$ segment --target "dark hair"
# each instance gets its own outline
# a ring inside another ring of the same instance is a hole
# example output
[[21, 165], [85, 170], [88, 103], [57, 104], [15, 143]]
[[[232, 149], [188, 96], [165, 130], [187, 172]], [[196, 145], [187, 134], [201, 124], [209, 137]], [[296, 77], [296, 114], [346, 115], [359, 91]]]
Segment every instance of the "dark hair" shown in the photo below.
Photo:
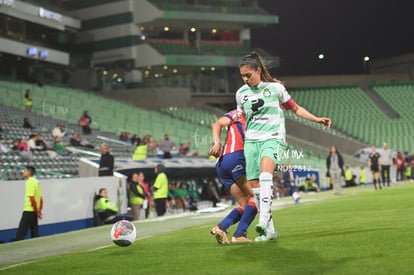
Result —
[[161, 173], [165, 173], [166, 169], [166, 168], [163, 164], [159, 164], [156, 166], [157, 170], [157, 174]]
[[30, 94], [29, 96], [30, 92], [30, 89], [26, 89], [25, 94], [25, 98], [30, 99]]
[[100, 188], [98, 192], [98, 194], [101, 194], [102, 191], [106, 190], [106, 188]]
[[266, 68], [262, 59], [258, 53], [254, 52], [252, 52], [252, 53], [243, 57], [239, 65], [239, 68], [244, 66], [248, 66], [257, 71], [260, 67], [261, 71], [261, 72], [260, 76], [262, 81], [267, 82], [278, 82], [278, 83], [282, 82], [273, 77], [270, 73]]
[[29, 171], [32, 177], [34, 175], [36, 170], [35, 171], [35, 167], [28, 165], [24, 168]]

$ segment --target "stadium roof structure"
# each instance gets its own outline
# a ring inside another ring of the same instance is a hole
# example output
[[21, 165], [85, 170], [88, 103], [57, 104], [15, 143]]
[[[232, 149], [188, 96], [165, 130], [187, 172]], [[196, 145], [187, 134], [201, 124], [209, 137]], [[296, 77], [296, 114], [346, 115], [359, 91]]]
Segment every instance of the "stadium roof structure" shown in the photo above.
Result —
[[98, 67], [107, 69], [116, 68], [124, 68], [127, 72], [125, 78], [133, 82], [142, 82], [145, 77], [157, 75], [174, 75], [203, 67], [224, 67], [237, 67], [240, 58], [251, 51], [250, 44], [250, 29], [278, 23], [278, 16], [269, 14], [258, 6], [255, 1], [218, 0], [210, 1], [200, 0], [196, 1], [138, 0], [134, 1], [128, 0], [117, 1], [97, 0], [73, 0], [64, 2], [64, 6], [72, 15], [82, 19], [82, 28], [77, 38], [77, 50], [82, 52], [91, 54], [91, 67]]

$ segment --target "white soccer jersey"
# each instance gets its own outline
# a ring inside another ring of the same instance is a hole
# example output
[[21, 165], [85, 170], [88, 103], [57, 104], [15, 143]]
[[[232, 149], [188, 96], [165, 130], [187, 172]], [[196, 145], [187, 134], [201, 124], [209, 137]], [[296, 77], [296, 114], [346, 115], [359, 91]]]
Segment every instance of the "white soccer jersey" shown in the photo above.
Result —
[[244, 113], [246, 117], [246, 129], [245, 142], [254, 141], [262, 141], [273, 138], [285, 140], [285, 120], [284, 109], [289, 109], [295, 105], [294, 101], [291, 98], [286, 89], [282, 84], [273, 82], [262, 82], [256, 87], [249, 87], [248, 85], [244, 85], [237, 91], [236, 96], [237, 109], [240, 113]]

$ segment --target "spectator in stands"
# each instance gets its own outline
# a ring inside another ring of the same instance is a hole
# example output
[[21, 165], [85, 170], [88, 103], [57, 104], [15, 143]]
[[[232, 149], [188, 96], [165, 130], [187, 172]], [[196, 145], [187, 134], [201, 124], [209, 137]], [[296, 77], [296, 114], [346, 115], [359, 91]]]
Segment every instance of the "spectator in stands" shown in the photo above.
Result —
[[24, 138], [19, 139], [15, 140], [14, 140], [12, 149], [18, 151], [21, 158], [26, 161], [31, 161], [32, 157], [32, 153], [29, 148], [29, 147]]
[[130, 138], [129, 137], [129, 133], [124, 131], [120, 133], [119, 140], [124, 142], [128, 142]]
[[113, 175], [114, 163], [114, 157], [110, 154], [108, 145], [105, 143], [104, 142], [101, 146], [101, 154], [99, 170], [99, 176], [111, 176]]
[[89, 135], [91, 134], [91, 130], [90, 126], [92, 122], [92, 120], [90, 116], [89, 116], [87, 111], [85, 110], [79, 120], [79, 124], [82, 128], [83, 134], [85, 135]]
[[32, 238], [39, 237], [38, 223], [38, 219], [42, 219], [43, 200], [42, 195], [42, 189], [39, 182], [35, 177], [35, 168], [32, 166], [26, 166], [23, 172], [23, 176], [24, 176], [26, 180], [25, 187], [25, 199], [23, 212], [16, 235], [16, 241], [24, 240], [27, 233], [30, 228]]
[[32, 129], [36, 128], [35, 127], [34, 128], [30, 122], [29, 118], [28, 117], [24, 117], [23, 122], [23, 128]]
[[57, 123], [55, 128], [52, 131], [52, 137], [58, 137], [63, 138], [66, 134], [66, 132], [64, 130], [64, 126], [62, 124], [58, 123]]
[[100, 220], [101, 220], [106, 224], [111, 224], [123, 219], [131, 221], [134, 219], [131, 216], [127, 215], [118, 215], [118, 208], [108, 197], [108, 193], [106, 188], [101, 188], [98, 195], [96, 195], [95, 200], [94, 210], [95, 210]]
[[175, 146], [175, 144], [169, 139], [169, 135], [167, 134], [164, 135], [164, 140], [161, 141], [159, 145], [159, 149], [163, 152], [163, 157], [164, 159], [168, 159], [172, 157], [171, 154], [171, 152]]
[[0, 153], [2, 153], [7, 154], [9, 151], [8, 145], [7, 147], [4, 143], [3, 145], [3, 138], [0, 134]]
[[77, 133], [73, 133], [70, 140], [70, 145], [76, 147], [82, 147], [92, 149], [94, 149], [94, 146], [85, 138], [79, 134]]
[[156, 151], [158, 145], [157, 141], [153, 139], [151, 135], [150, 136], [149, 134], [144, 136], [143, 141], [147, 146], [147, 151], [150, 152]]
[[53, 147], [57, 154], [62, 155], [69, 155], [70, 153], [66, 147], [62, 142], [60, 137], [55, 137]]
[[292, 165], [289, 164], [286, 171], [284, 171], [282, 179], [284, 188], [285, 188], [285, 194], [286, 196], [290, 196], [296, 191], [295, 188], [295, 176], [292, 169]]
[[137, 173], [133, 173], [131, 179], [132, 180], [128, 183], [129, 205], [130, 203], [133, 219], [134, 220], [139, 220], [140, 218], [140, 211], [144, 204], [144, 201], [146, 197], [145, 191], [143, 185], [141, 185], [142, 180], [143, 182], [144, 174], [141, 172]]
[[147, 151], [148, 149], [146, 144], [139, 138], [138, 138], [136, 147], [134, 150], [132, 157], [133, 160], [145, 160], [147, 157]]
[[395, 164], [397, 168], [397, 181], [401, 181], [404, 180], [404, 173], [405, 163], [405, 159], [401, 152], [397, 152], [397, 155], [395, 159]]
[[390, 149], [389, 150], [388, 145], [389, 144], [385, 143], [383, 145], [383, 150], [381, 154], [381, 176], [383, 184], [385, 187], [386, 182], [389, 187], [390, 185], [390, 169], [392, 162], [392, 153]]
[[158, 164], [154, 169], [155, 175], [156, 173], [156, 178], [154, 183], [152, 187], [154, 194], [154, 200], [157, 216], [162, 216], [165, 214], [166, 210], [166, 200], [168, 196], [168, 180], [167, 176], [165, 172], [166, 169], [164, 165], [160, 164]]
[[140, 138], [137, 134], [134, 134], [130, 139], [131, 144], [133, 145], [137, 145], [138, 141]]
[[180, 144], [179, 153], [182, 156], [197, 156], [198, 154], [197, 152], [193, 151], [191, 151], [191, 142], [186, 142], [188, 143], [184, 143]]
[[376, 151], [376, 147], [374, 146], [371, 147], [371, 152], [368, 157], [368, 167], [372, 174], [373, 182], [375, 190], [377, 190], [377, 182], [379, 186], [379, 189], [382, 189], [381, 182], [379, 175], [379, 174], [381, 167], [381, 157], [379, 153], [377, 152]]
[[24, 104], [26, 112], [31, 112], [32, 110], [33, 103], [32, 99], [30, 95], [30, 89], [27, 89], [25, 92], [24, 100]]
[[28, 144], [30, 150], [35, 151], [43, 151], [47, 150], [47, 146], [45, 142], [44, 143], [44, 138], [40, 135], [31, 135], [27, 144]]
[[359, 180], [359, 184], [362, 185], [366, 183], [366, 174], [365, 169], [362, 165], [360, 168]]
[[341, 192], [342, 177], [344, 176], [344, 172], [343, 167], [344, 164], [342, 156], [337, 150], [335, 146], [331, 146], [329, 156], [328, 154], [327, 161], [327, 171], [326, 176], [331, 178], [332, 182], [333, 190], [335, 195], [339, 195]]

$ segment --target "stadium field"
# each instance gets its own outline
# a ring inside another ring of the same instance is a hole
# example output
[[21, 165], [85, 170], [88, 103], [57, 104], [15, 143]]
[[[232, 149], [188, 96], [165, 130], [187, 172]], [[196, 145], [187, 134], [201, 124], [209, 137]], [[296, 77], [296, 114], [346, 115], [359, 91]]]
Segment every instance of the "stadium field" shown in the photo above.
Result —
[[[276, 208], [283, 208], [273, 212], [279, 233], [279, 240], [263, 243], [218, 245], [209, 233], [210, 228], [226, 213], [198, 215], [193, 214], [178, 218], [136, 223], [139, 239], [129, 247], [118, 247], [111, 243], [109, 236], [110, 227], [106, 226], [20, 242], [0, 245], [0, 274], [196, 274], [414, 274], [414, 206], [413, 202], [414, 184], [401, 184], [375, 192], [372, 186], [345, 189], [342, 196], [334, 196], [329, 192], [303, 196], [303, 201], [309, 201], [295, 206], [288, 198], [275, 202]], [[251, 229], [247, 235], [251, 237], [257, 236]]]

